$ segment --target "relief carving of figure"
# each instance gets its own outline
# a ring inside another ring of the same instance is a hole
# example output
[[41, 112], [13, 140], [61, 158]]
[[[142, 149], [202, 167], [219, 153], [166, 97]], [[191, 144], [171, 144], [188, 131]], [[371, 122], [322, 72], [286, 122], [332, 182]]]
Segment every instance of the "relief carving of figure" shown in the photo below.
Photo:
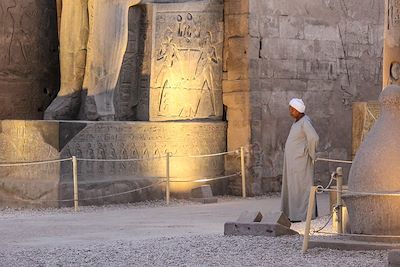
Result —
[[[44, 119], [73, 119], [78, 118], [92, 120], [114, 120], [115, 111], [114, 104], [114, 91], [116, 87], [124, 55], [126, 50], [128, 38], [128, 15], [129, 7], [139, 4], [141, 0], [61, 0], [60, 47], [61, 86], [57, 97], [46, 110]], [[84, 94], [80, 94], [83, 89]]]
[[[209, 91], [211, 98], [212, 110], [211, 114], [215, 116], [216, 114], [216, 95], [214, 85], [214, 74], [215, 68], [218, 64], [218, 59], [216, 49], [212, 44], [212, 37], [210, 32], [207, 32], [202, 49], [202, 52], [198, 64], [197, 62], [196, 77], [202, 84], [201, 85], [202, 90], [201, 94], [205, 92], [203, 91]], [[200, 94], [199, 101], [200, 106], [201, 96]]]
[[1, 6], [1, 8], [5, 14], [1, 16], [9, 16], [12, 24], [8, 26], [10, 26], [11, 31], [9, 35], [8, 58], [8, 64], [13, 65], [17, 64], [19, 65], [27, 63], [31, 57], [30, 52], [27, 48], [32, 42], [30, 39], [30, 32], [32, 32], [31, 25], [29, 24], [30, 16], [29, 12], [31, 8], [32, 1], [5, 1], [5, 3], [0, 4], [1, 5], [5, 4], [5, 7]]
[[177, 15], [174, 22], [165, 27], [163, 31], [164, 37], [155, 56], [155, 69], [156, 81], [154, 85], [158, 92], [158, 103], [157, 116], [172, 118], [187, 118], [192, 119], [197, 117], [201, 118], [217, 116], [217, 96], [215, 90], [215, 76], [214, 72], [218, 72], [218, 68], [220, 64], [217, 54], [217, 50], [212, 41], [212, 35], [210, 31], [201, 30], [201, 24], [195, 20], [190, 12], [185, 15]]

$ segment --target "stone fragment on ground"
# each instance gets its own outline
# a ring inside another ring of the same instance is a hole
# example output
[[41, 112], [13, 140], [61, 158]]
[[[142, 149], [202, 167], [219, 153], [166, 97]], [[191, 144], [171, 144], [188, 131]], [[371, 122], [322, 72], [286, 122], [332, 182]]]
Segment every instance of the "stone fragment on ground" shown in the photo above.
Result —
[[244, 211], [235, 222], [229, 222], [225, 223], [224, 228], [224, 235], [241, 235], [264, 236], [270, 236], [275, 237], [285, 235], [296, 235], [299, 233], [289, 228], [291, 224], [288, 218], [281, 212], [269, 213], [264, 217], [260, 211], [254, 212]]

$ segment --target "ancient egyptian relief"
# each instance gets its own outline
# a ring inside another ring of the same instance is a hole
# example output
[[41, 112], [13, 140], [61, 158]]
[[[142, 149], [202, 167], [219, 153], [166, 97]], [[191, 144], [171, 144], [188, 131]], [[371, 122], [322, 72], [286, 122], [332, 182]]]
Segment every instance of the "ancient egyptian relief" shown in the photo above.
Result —
[[[210, 7], [203, 5], [201, 10], [178, 11], [160, 10], [155, 11], [153, 42], [151, 96], [150, 120], [174, 120], [204, 118], [220, 119], [222, 115], [221, 77], [222, 69], [222, 28], [218, 11], [206, 9]], [[176, 5], [160, 5], [170, 7], [176, 7]]]
[[392, 29], [394, 27], [399, 27], [400, 25], [400, 1], [398, 0], [388, 0], [389, 2], [389, 8], [388, 13], [389, 17], [388, 22], [388, 29]]

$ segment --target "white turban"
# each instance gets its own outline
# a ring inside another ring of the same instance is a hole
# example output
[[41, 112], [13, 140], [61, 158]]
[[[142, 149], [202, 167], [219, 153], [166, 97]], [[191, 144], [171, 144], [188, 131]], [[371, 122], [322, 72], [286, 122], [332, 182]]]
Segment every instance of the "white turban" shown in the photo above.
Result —
[[305, 107], [306, 109], [304, 102], [303, 103], [302, 99], [294, 98], [289, 102], [289, 105], [297, 110], [298, 112], [303, 113], [305, 112]]

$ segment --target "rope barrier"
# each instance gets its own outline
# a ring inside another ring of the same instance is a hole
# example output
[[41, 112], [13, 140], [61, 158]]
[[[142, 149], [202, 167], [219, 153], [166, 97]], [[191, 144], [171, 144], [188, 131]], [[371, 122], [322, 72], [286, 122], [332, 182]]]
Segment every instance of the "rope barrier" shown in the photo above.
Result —
[[147, 186], [140, 188], [131, 190], [124, 192], [107, 195], [98, 197], [89, 198], [79, 199], [79, 201], [82, 201], [93, 200], [106, 198], [123, 195], [139, 191], [150, 188], [154, 186], [158, 185], [165, 182], [165, 179], [163, 179], [163, 180], [156, 183], [151, 184]]
[[[163, 179], [163, 180], [156, 183], [154, 183], [144, 187], [131, 190], [124, 192], [117, 193], [103, 196], [89, 198], [79, 199], [79, 201], [92, 200], [107, 198], [117, 196], [131, 193], [143, 190], [165, 182], [165, 179]], [[56, 200], [40, 200], [40, 202], [72, 202], [74, 201], [73, 197], [72, 199]], [[33, 201], [35, 201], [31, 199], [27, 201]], [[10, 200], [14, 200], [12, 199], [7, 199]], [[23, 200], [22, 198], [21, 200]], [[28, 200], [24, 200], [26, 201]]]
[[[384, 192], [364, 192], [345, 190], [343, 190], [341, 191], [350, 194], [358, 195], [377, 196], [400, 196], [400, 192], [382, 193]], [[334, 189], [325, 189], [321, 186], [318, 186], [317, 189], [317, 193], [328, 192], [339, 192], [338, 190]]]
[[338, 233], [329, 232], [323, 231], [318, 232], [316, 233], [323, 234], [337, 235], [342, 236], [352, 236], [363, 237], [380, 238], [400, 238], [400, 236], [392, 235], [379, 235], [361, 234], [356, 234]]
[[38, 165], [54, 163], [58, 163], [72, 160], [72, 158], [68, 158], [64, 159], [58, 159], [42, 161], [38, 161], [22, 162], [3, 163], [0, 163], [0, 167], [6, 167], [23, 166], [27, 166]]
[[149, 176], [147, 177], [131, 177], [124, 179], [105, 180], [98, 180], [82, 181], [78, 181], [78, 184], [81, 185], [89, 184], [94, 183], [101, 183], [118, 182], [135, 181], [147, 180], [151, 180], [151, 179], [155, 180], [162, 179], [166, 179], [162, 177], [153, 177]]
[[211, 154], [199, 155], [195, 155], [179, 156], [173, 156], [172, 154], [171, 158], [203, 158], [217, 156], [227, 155], [230, 154], [239, 153], [239, 150], [235, 150], [231, 151], [223, 152]]
[[159, 159], [166, 158], [166, 156], [161, 156], [157, 157], [143, 158], [138, 158], [120, 159], [93, 159], [81, 158], [77, 158], [78, 161], [96, 162], [131, 162], [142, 161]]
[[329, 217], [327, 221], [324, 225], [325, 226], [323, 226], [317, 230], [313, 230], [313, 233], [319, 233], [324, 229], [325, 229], [333, 217], [333, 212]]
[[209, 178], [193, 180], [171, 180], [168, 182], [173, 183], [200, 183], [212, 181], [225, 179], [233, 177], [240, 175], [240, 172], [233, 174], [230, 175], [217, 177], [213, 178]]
[[325, 158], [317, 158], [315, 161], [333, 162], [338, 163], [343, 163], [350, 164], [354, 163], [352, 161], [344, 160], [333, 159]]
[[371, 110], [367, 108], [367, 110], [369, 114], [374, 120], [375, 122], [377, 119], [371, 111]]

